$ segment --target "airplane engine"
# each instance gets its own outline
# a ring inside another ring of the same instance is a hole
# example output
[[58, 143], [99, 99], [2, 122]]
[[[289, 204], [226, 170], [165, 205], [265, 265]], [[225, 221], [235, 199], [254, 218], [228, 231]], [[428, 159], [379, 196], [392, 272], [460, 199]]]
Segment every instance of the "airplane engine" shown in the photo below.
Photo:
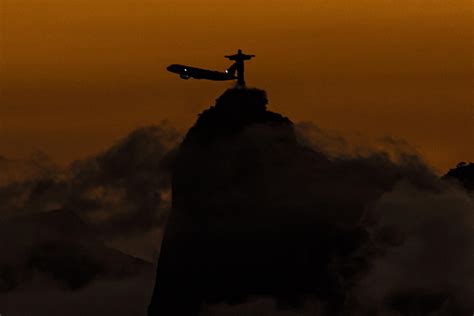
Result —
[[190, 77], [189, 75], [185, 74], [180, 74], [180, 78], [188, 80]]

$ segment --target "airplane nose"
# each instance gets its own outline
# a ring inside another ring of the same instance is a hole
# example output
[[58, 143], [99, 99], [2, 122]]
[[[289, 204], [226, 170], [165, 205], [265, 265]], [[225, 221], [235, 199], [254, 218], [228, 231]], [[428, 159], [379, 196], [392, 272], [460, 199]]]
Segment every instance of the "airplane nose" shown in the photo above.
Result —
[[167, 69], [169, 72], [176, 73], [180, 73], [182, 70], [180, 66], [181, 65], [173, 64], [169, 66], [168, 65]]

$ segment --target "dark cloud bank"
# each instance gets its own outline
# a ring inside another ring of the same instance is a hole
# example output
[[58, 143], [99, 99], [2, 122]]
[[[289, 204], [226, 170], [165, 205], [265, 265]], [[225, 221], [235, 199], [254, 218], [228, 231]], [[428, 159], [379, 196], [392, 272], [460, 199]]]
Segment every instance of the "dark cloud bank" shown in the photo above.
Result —
[[[164, 223], [168, 220], [158, 262], [156, 286], [152, 295], [147, 284], [143, 282], [144, 295], [136, 301], [107, 302], [108, 310], [117, 315], [115, 304], [141, 304], [134, 313], [144, 315], [151, 294], [150, 315], [468, 315], [474, 311], [474, 206], [472, 192], [472, 164], [461, 164], [441, 179], [403, 142], [385, 138], [383, 149], [355, 148], [341, 137], [329, 134], [310, 124], [293, 124], [286, 117], [267, 111], [264, 91], [231, 89], [225, 92], [210, 109], [204, 111], [178, 147], [179, 134], [165, 125], [139, 129], [102, 154], [75, 163], [65, 171], [59, 170], [42, 155], [37, 155], [29, 162], [15, 162], [17, 173], [11, 172], [13, 161], [0, 159], [3, 183], [0, 189], [2, 238], [0, 268], [0, 290], [6, 295], [19, 292], [39, 274], [60, 289], [77, 293], [106, 281], [124, 284], [141, 273], [153, 283], [150, 263], [111, 249], [112, 244], [130, 254], [153, 236], [158, 249]], [[108, 287], [94, 293], [94, 297], [107, 296]], [[172, 210], [169, 214], [172, 190]]]
[[149, 293], [154, 270], [150, 262], [159, 245], [160, 231], [169, 210], [170, 181], [169, 164], [179, 135], [173, 130], [162, 125], [139, 129], [103, 153], [85, 160], [75, 162], [65, 170], [60, 170], [43, 153], [36, 153], [28, 160], [11, 160], [4, 158], [0, 160], [0, 171], [3, 181], [0, 192], [0, 313], [10, 315], [106, 315], [138, 315], [143, 314], [149, 301]]

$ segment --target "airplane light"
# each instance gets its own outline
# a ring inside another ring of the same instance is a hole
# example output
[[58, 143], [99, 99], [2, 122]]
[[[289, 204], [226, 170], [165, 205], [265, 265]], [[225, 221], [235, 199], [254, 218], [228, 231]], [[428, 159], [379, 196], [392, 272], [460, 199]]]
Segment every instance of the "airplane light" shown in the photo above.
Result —
[[239, 49], [236, 55], [225, 56], [225, 57], [235, 62], [228, 69], [223, 72], [215, 71], [204, 69], [186, 66], [178, 64], [173, 64], [167, 67], [168, 71], [178, 74], [181, 78], [186, 80], [190, 78], [199, 79], [203, 79], [217, 81], [233, 80], [237, 79], [238, 86], [245, 86], [244, 73], [244, 61], [249, 60], [256, 55], [247, 55], [242, 53], [242, 50]]

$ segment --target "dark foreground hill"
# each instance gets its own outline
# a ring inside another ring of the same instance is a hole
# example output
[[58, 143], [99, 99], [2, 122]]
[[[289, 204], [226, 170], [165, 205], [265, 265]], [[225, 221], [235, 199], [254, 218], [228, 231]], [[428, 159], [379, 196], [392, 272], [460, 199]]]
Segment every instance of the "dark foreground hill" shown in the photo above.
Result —
[[[435, 196], [441, 190], [439, 181], [417, 157], [408, 155], [395, 164], [385, 153], [375, 153], [366, 157], [331, 157], [300, 142], [292, 122], [279, 114], [268, 111], [266, 94], [261, 90], [229, 89], [218, 99], [215, 105], [202, 113], [181, 144], [173, 170], [172, 188], [173, 192], [172, 209], [166, 231], [158, 264], [155, 289], [149, 309], [149, 316], [198, 315], [205, 305], [217, 303], [238, 304], [251, 297], [272, 297], [283, 308], [297, 308], [303, 306], [305, 299], [311, 298], [319, 304], [320, 315], [377, 315], [378, 309], [404, 314], [414, 309], [426, 314], [444, 308], [447, 292], [430, 289], [428, 283], [423, 283], [416, 291], [408, 286], [385, 287], [383, 278], [376, 278], [379, 288], [388, 288], [370, 305], [358, 296], [364, 292], [371, 292], [375, 285], [360, 290], [360, 280], [374, 272], [372, 260], [380, 256], [388, 249], [402, 246], [409, 231], [403, 230], [405, 212], [398, 215], [388, 191], [418, 190], [428, 197]], [[387, 217], [395, 222], [373, 228], [381, 212], [375, 212], [372, 218], [368, 209], [387, 208]], [[413, 209], [413, 202], [403, 197], [401, 209]], [[376, 201], [388, 199], [387, 205]], [[409, 212], [425, 212], [423, 208]]]

